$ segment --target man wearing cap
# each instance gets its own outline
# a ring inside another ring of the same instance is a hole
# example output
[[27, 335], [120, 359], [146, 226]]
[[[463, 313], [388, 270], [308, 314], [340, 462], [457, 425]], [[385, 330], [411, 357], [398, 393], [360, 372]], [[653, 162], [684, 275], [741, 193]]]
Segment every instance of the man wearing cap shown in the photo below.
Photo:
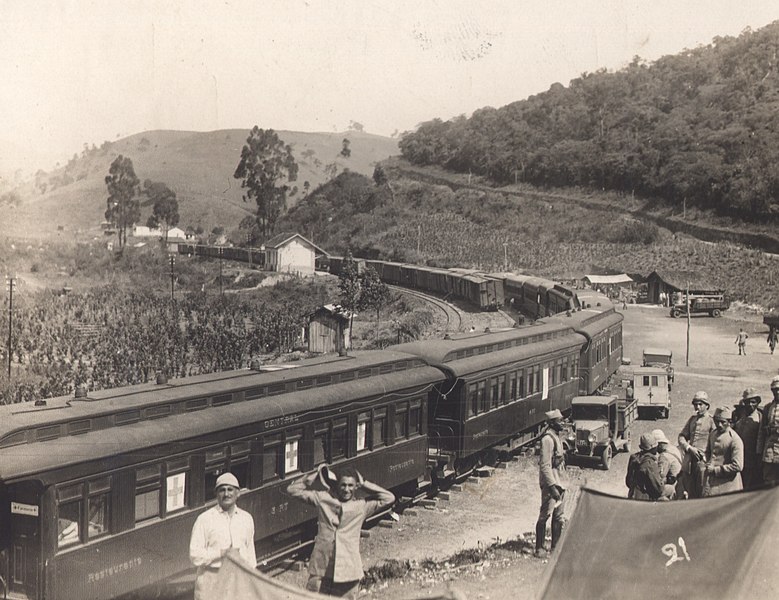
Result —
[[193, 527], [190, 542], [190, 560], [197, 568], [197, 577], [195, 585], [195, 600], [210, 600], [216, 597], [217, 591], [215, 587], [218, 571], [221, 566], [223, 556], [232, 549], [236, 550], [241, 558], [253, 568], [257, 566], [254, 543], [254, 522], [251, 515], [238, 507], [236, 503], [240, 495], [240, 486], [236, 477], [228, 472], [218, 476], [215, 485], [217, 504], [199, 515]]
[[715, 428], [714, 421], [708, 411], [710, 406], [708, 395], [705, 391], [697, 391], [691, 401], [695, 412], [688, 420], [678, 437], [679, 446], [683, 452], [681, 479], [685, 495], [690, 498], [697, 498], [701, 496], [700, 477], [698, 466], [699, 462], [703, 460], [708, 442], [709, 435]]
[[535, 556], [542, 559], [548, 555], [544, 545], [548, 519], [552, 516], [552, 534], [551, 549], [554, 550], [561, 536], [565, 521], [564, 504], [565, 484], [565, 456], [563, 446], [559, 436], [563, 429], [563, 414], [557, 409], [545, 413], [547, 426], [541, 436], [539, 462], [539, 482], [541, 490], [541, 505], [538, 519], [536, 525], [536, 543]]
[[758, 409], [761, 399], [754, 388], [750, 387], [742, 392], [741, 409], [741, 416], [735, 424], [733, 428], [742, 440], [744, 447], [744, 463], [742, 473], [743, 489], [750, 490], [760, 486], [762, 482], [762, 466], [757, 445], [762, 416]]
[[639, 444], [639, 453], [631, 457], [628, 466], [628, 473], [626, 477], [626, 483], [630, 486], [629, 497], [638, 500], [648, 500], [655, 501], [661, 499], [664, 489], [663, 482], [660, 475], [657, 457], [657, 442], [652, 434], [646, 433], [641, 436]]
[[775, 376], [771, 381], [770, 388], [774, 398], [763, 410], [763, 421], [758, 433], [757, 450], [762, 459], [762, 472], [764, 484], [779, 484], [779, 376]]
[[672, 445], [662, 430], [658, 429], [651, 432], [657, 443], [657, 456], [660, 478], [664, 485], [661, 499], [672, 500], [677, 497], [677, 485], [682, 466], [682, 458], [678, 448]]
[[[310, 591], [353, 599], [357, 598], [359, 591], [359, 583], [363, 576], [359, 545], [361, 528], [366, 518], [381, 509], [396, 502], [394, 494], [378, 485], [367, 481], [356, 470], [348, 468], [332, 480], [322, 474], [331, 472], [323, 466], [293, 482], [287, 488], [287, 493], [296, 498], [317, 507], [318, 513], [318, 531], [309, 563], [309, 578], [306, 588]], [[318, 479], [329, 488], [326, 492], [312, 489]], [[367, 498], [356, 498], [355, 493], [360, 489], [366, 494]]]
[[744, 462], [744, 449], [742, 440], [730, 426], [733, 410], [729, 407], [718, 407], [714, 413], [715, 430], [710, 433], [706, 451], [705, 479], [703, 485], [703, 496], [713, 496], [743, 489], [741, 474]]

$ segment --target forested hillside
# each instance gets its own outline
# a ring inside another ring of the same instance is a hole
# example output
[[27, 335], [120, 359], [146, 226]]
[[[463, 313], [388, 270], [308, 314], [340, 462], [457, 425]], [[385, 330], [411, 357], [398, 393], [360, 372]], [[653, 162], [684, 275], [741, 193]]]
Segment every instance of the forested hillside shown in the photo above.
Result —
[[779, 21], [757, 31], [746, 31], [737, 38], [715, 38], [709, 45], [647, 63], [638, 58], [621, 71], [586, 73], [565, 86], [555, 82], [548, 91], [497, 109], [485, 106], [468, 118], [462, 116], [446, 121], [434, 119], [403, 135], [400, 145], [403, 156], [416, 165], [439, 165], [456, 172], [480, 174], [499, 184], [522, 182], [550, 186], [585, 186], [656, 198], [675, 205], [695, 206], [749, 219], [762, 220], [779, 212]]

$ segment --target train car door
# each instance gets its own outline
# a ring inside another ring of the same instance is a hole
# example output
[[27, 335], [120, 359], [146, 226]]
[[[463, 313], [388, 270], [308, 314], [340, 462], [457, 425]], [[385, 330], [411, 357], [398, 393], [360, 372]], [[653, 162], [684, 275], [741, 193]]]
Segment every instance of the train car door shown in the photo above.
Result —
[[36, 599], [39, 585], [40, 527], [41, 510], [40, 506], [41, 490], [37, 483], [26, 482], [8, 487], [8, 509], [10, 520], [9, 540], [7, 549], [8, 567], [8, 577], [7, 581], [9, 596], [20, 599]]

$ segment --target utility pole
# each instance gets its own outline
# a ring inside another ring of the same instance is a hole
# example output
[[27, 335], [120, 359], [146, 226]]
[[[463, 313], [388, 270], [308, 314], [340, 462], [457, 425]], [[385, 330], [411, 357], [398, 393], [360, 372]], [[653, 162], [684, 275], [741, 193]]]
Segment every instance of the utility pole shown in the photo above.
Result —
[[7, 371], [8, 378], [10, 382], [11, 376], [12, 348], [12, 327], [13, 305], [13, 292], [15, 284], [15, 277], [11, 276], [6, 276], [7, 284], [7, 288], [9, 292], [9, 305], [8, 328], [8, 344], [7, 348], [8, 352]]
[[219, 257], [219, 280], [220, 296], [224, 295], [223, 294], [223, 283], [222, 279], [223, 267], [223, 247], [220, 246], [218, 249]]
[[504, 272], [508, 272], [508, 266], [507, 247], [508, 243], [507, 242], [503, 242], [504, 254]]
[[421, 225], [418, 225], [417, 247], [417, 254], [419, 255], [421, 247]]
[[687, 323], [687, 336], [686, 353], [687, 351], [686, 360], [686, 366], [689, 366], [690, 344], [690, 328], [691, 324], [690, 305], [689, 280], [686, 288], [686, 301]]
[[174, 254], [169, 255], [170, 271], [171, 295], [171, 301], [174, 302], [174, 269], [176, 258]]
[[252, 254], [251, 243], [252, 239], [251, 232], [247, 232], [247, 245], [249, 261], [250, 269], [253, 268], [252, 265]]

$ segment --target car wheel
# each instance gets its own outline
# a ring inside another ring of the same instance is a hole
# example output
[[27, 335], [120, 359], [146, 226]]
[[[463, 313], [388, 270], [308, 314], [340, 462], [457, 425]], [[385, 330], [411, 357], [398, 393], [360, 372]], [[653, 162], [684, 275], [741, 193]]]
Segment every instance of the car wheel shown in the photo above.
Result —
[[721, 311], [718, 309], [713, 309], [711, 315], [716, 318], [721, 316]]
[[674, 310], [672, 313], [672, 317], [674, 318], [678, 318], [681, 316], [681, 312], [677, 310]]
[[604, 469], [608, 470], [610, 467], [612, 455], [612, 450], [610, 445], [603, 449], [601, 457], [601, 463]]

